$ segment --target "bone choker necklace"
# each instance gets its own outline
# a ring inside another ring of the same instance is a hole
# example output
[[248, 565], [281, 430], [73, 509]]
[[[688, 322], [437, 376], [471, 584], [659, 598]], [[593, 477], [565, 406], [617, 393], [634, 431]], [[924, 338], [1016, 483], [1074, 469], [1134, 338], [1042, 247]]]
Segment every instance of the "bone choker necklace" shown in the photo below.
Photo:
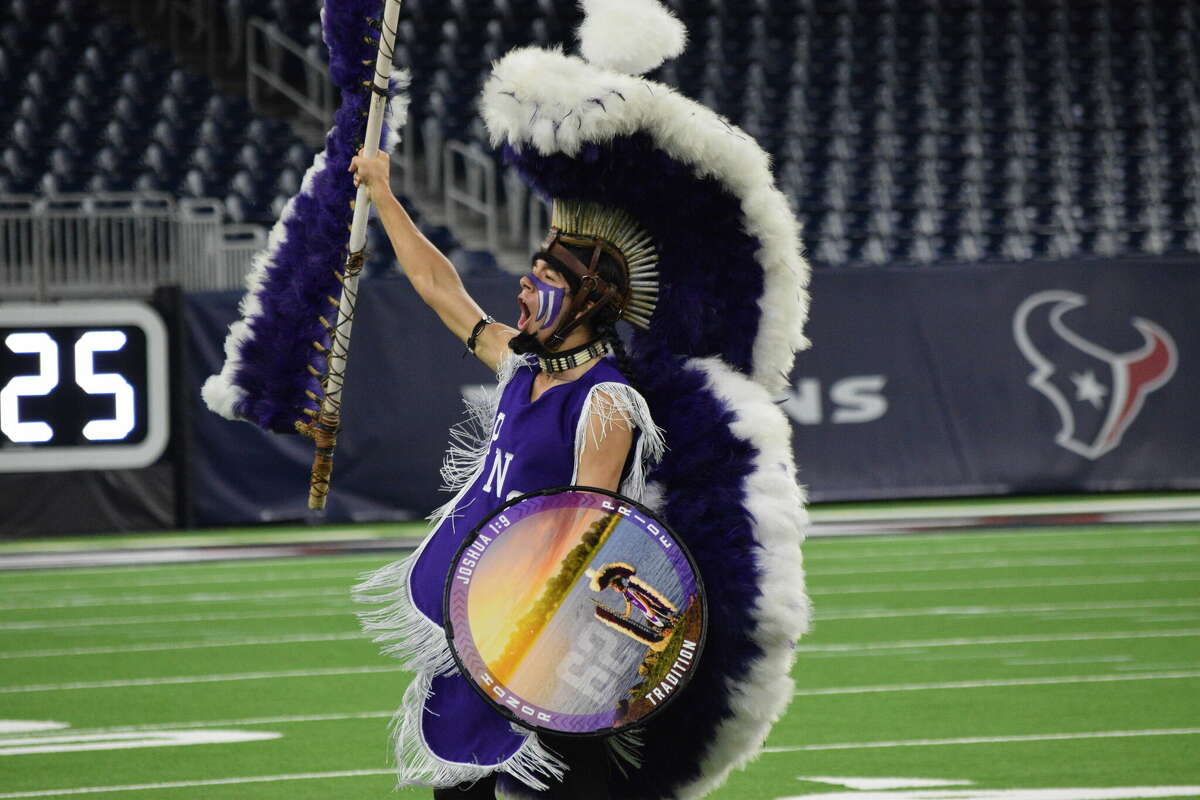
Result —
[[546, 357], [539, 356], [537, 360], [543, 372], [548, 373], [562, 372], [587, 363], [596, 358], [606, 355], [608, 351], [608, 344], [603, 340], [598, 340], [589, 344], [578, 347], [571, 350]]

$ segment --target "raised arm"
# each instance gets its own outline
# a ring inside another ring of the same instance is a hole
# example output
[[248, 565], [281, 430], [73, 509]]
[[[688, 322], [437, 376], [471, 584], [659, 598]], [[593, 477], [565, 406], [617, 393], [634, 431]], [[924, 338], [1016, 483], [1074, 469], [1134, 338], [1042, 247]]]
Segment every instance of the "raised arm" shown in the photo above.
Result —
[[[390, 160], [386, 154], [381, 153], [369, 159], [360, 155], [351, 160], [350, 171], [355, 173], [355, 184], [361, 182], [368, 186], [373, 204], [392, 245], [397, 261], [419, 295], [438, 315], [443, 322], [460, 341], [465, 343], [485, 313], [467, 292], [453, 265], [421, 232], [392, 193], [389, 180]], [[476, 340], [475, 355], [494, 370], [508, 351], [507, 341], [518, 332], [509, 326], [496, 322], [485, 326]]]

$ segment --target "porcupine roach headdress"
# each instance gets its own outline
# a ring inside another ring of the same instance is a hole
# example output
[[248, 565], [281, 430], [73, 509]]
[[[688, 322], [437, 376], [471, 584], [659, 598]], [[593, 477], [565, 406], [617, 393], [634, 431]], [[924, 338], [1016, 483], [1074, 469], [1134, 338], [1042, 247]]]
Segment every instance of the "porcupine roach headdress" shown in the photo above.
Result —
[[[340, 369], [331, 387], [331, 361], [343, 363], [362, 249], [348, 247], [347, 230], [355, 213], [356, 191], [347, 172], [350, 161], [360, 147], [390, 151], [398, 141], [397, 133], [407, 114], [406, 73], [389, 69], [399, 0], [326, 0], [322, 12], [323, 36], [328, 47], [332, 82], [339, 88], [341, 104], [322, 151], [305, 174], [299, 194], [290, 200], [273, 228], [266, 249], [255, 256], [240, 309], [242, 318], [231, 326], [225, 344], [226, 361], [220, 373], [206, 380], [202, 396], [210, 409], [226, 418], [246, 420], [278, 433], [314, 432], [332, 398], [340, 402]], [[368, 126], [368, 108], [387, 100], [381, 122]], [[367, 141], [369, 126], [382, 133], [377, 141]]]
[[[756, 756], [771, 726], [792, 698], [791, 671], [795, 640], [807, 629], [808, 609], [799, 550], [806, 519], [792, 456], [790, 424], [771, 398], [786, 386], [796, 350], [805, 346], [808, 268], [801, 254], [798, 224], [771, 176], [768, 157], [752, 138], [706, 107], [640, 75], [682, 51], [686, 34], [681, 23], [655, 0], [584, 0], [585, 20], [579, 32], [582, 57], [536, 48], [517, 49], [496, 63], [483, 92], [482, 111], [493, 141], [533, 189], [560, 207], [589, 202], [628, 214], [649, 234], [657, 250], [657, 302], [633, 336], [630, 350], [635, 376], [670, 449], [650, 476], [649, 501], [685, 540], [697, 562], [714, 602], [705, 652], [685, 698], [645, 726], [635, 753], [641, 764], [614, 778], [611, 796], [649, 800], [701, 797], [720, 784], [732, 769]], [[547, 797], [503, 774], [500, 779], [505, 797]]]
[[[620, 317], [639, 328], [647, 329], [656, 304], [658, 292], [657, 249], [651, 237], [628, 212], [588, 201], [557, 199], [553, 202], [551, 226], [539, 254], [572, 271], [579, 277], [585, 298], [595, 303], [588, 310], [557, 330], [550, 340], [552, 346], [559, 346], [570, 331], [606, 305], [614, 306]], [[611, 285], [595, 270], [600, 256], [606, 251], [626, 274], [625, 289]], [[588, 263], [581, 262], [566, 246], [592, 250]]]

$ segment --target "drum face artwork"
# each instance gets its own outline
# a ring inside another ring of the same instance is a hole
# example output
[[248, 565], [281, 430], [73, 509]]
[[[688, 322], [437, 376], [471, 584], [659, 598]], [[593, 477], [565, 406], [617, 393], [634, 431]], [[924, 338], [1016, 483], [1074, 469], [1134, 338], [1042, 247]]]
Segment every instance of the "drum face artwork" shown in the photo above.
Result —
[[703, 646], [706, 612], [701, 580], [689, 555], [668, 528], [639, 505], [618, 495], [594, 489], [567, 487], [524, 495], [496, 510], [465, 539], [446, 582], [445, 613], [447, 634], [461, 671], [490, 703], [525, 727], [569, 734], [602, 735], [642, 722], [676, 698], [696, 668]]

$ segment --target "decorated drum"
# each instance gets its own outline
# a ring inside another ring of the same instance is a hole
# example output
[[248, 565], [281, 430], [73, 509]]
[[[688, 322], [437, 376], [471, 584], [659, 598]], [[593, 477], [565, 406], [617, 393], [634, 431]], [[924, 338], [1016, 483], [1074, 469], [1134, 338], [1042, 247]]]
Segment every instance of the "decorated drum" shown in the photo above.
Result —
[[445, 591], [445, 629], [460, 670], [484, 698], [517, 723], [530, 728], [565, 734], [606, 735], [643, 722], [678, 697], [697, 667], [704, 643], [706, 608], [701, 579], [688, 552], [667, 526], [642, 506], [617, 494], [585, 487], [564, 487], [523, 495], [495, 510], [466, 538], [453, 563]]

